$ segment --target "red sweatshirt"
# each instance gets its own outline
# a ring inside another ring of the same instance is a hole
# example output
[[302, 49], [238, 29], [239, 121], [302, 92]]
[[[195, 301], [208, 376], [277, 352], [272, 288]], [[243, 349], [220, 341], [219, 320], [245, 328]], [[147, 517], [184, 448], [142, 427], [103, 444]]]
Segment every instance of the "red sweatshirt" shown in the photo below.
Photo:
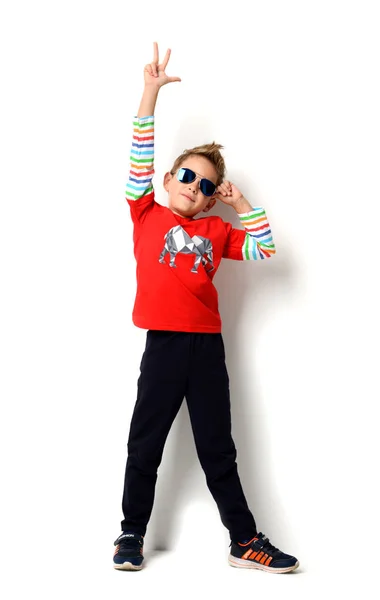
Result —
[[271, 256], [275, 251], [268, 221], [263, 208], [255, 208], [250, 212], [239, 216], [246, 229], [236, 229], [217, 216], [189, 218], [180, 217], [155, 201], [152, 183], [153, 170], [154, 117], [135, 118], [131, 157], [131, 165], [126, 197], [129, 204], [134, 225], [134, 251], [137, 263], [137, 290], [133, 313], [133, 321], [136, 326], [146, 329], [216, 333], [221, 332], [221, 320], [218, 308], [218, 296], [213, 280], [222, 258], [241, 260], [252, 260]]

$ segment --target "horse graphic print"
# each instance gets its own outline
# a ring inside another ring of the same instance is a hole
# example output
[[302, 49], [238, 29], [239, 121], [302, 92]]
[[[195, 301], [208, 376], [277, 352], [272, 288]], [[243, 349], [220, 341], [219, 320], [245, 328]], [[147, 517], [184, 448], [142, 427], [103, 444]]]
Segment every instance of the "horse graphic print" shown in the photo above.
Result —
[[175, 260], [178, 253], [189, 254], [194, 254], [195, 258], [193, 266], [191, 270], [192, 273], [198, 273], [198, 268], [201, 262], [206, 267], [209, 261], [211, 268], [207, 270], [211, 272], [214, 268], [213, 261], [213, 250], [212, 243], [209, 239], [199, 236], [190, 237], [188, 233], [179, 225], [170, 229], [164, 237], [165, 243], [159, 259], [159, 263], [165, 263], [165, 255], [170, 252], [170, 267], [176, 268]]

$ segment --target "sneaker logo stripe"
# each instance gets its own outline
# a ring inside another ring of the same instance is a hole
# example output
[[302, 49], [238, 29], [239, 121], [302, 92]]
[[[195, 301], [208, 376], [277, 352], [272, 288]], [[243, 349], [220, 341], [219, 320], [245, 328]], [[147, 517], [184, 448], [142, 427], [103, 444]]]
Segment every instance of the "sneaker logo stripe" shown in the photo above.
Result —
[[241, 557], [244, 559], [248, 559], [251, 554], [252, 554], [253, 550], [251, 548], [249, 549], [248, 549], [246, 553]]
[[244, 544], [239, 542], [238, 543], [239, 546], [244, 546], [242, 547], [250, 545], [253, 541], [257, 539], [258, 538], [252, 538], [252, 539], [245, 543]]

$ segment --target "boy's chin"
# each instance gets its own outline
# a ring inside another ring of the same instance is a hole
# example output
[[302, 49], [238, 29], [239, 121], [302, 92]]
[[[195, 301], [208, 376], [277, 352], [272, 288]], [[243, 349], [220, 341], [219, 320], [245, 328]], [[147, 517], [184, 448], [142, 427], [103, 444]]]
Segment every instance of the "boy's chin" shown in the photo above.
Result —
[[169, 205], [169, 208], [174, 212], [179, 213], [183, 216], [186, 217], [191, 217], [195, 216], [201, 212], [202, 212], [202, 209], [196, 209], [189, 207], [188, 208], [183, 206], [177, 205], [179, 206], [175, 205], [171, 204], [173, 205]]

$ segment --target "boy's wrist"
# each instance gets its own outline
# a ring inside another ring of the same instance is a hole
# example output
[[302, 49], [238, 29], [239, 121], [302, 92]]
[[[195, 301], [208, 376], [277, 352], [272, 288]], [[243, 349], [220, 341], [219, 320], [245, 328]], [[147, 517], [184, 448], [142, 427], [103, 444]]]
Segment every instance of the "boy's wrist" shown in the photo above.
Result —
[[250, 212], [254, 209], [253, 208], [246, 198], [242, 195], [233, 205], [233, 207], [238, 214], [242, 214], [245, 213]]
[[143, 92], [144, 94], [148, 93], [149, 94], [153, 94], [157, 95], [159, 91], [161, 86], [156, 83], [145, 83], [144, 85]]

